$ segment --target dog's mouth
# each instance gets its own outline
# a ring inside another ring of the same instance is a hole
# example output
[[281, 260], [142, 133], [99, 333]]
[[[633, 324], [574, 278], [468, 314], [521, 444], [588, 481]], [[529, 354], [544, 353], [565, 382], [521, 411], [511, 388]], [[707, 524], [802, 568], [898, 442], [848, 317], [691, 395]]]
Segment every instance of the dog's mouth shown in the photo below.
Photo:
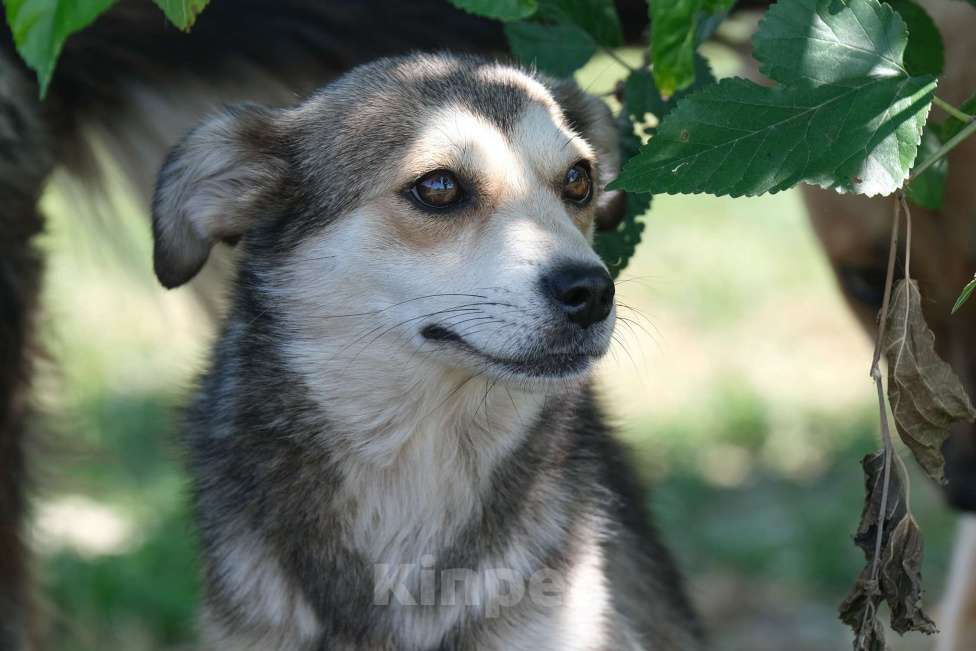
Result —
[[488, 353], [477, 348], [453, 331], [440, 325], [427, 325], [419, 333], [428, 341], [451, 346], [491, 367], [513, 375], [538, 379], [569, 379], [580, 376], [590, 368], [592, 364], [602, 356], [603, 352], [580, 351], [534, 352], [516, 357], [502, 357]]

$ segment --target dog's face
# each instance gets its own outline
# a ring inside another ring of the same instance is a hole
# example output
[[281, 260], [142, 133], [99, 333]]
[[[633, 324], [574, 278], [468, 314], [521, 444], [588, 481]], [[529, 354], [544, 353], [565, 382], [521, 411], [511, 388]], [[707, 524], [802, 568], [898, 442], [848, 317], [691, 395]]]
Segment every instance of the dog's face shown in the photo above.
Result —
[[591, 245], [598, 210], [615, 204], [602, 195], [602, 184], [616, 173], [615, 132], [605, 105], [571, 85], [540, 80], [515, 69], [474, 59], [412, 57], [378, 62], [349, 74], [297, 108], [280, 111], [245, 109], [215, 117], [191, 134], [170, 158], [162, 172], [154, 207], [157, 273], [167, 287], [183, 283], [199, 269], [214, 241], [244, 238], [242, 279], [266, 310], [272, 310], [289, 331], [291, 351], [346, 370], [358, 360], [401, 364], [431, 364], [520, 385], [556, 384], [581, 377], [608, 348], [614, 321], [614, 283]]
[[[326, 305], [337, 313], [373, 312], [369, 320], [375, 327], [388, 328], [401, 345], [442, 362], [499, 377], [551, 377], [576, 375], [606, 351], [613, 323], [613, 281], [588, 242], [593, 228], [597, 161], [593, 149], [567, 129], [555, 108], [541, 103], [528, 105], [506, 130], [463, 106], [445, 106], [433, 113], [405, 152], [384, 169], [362, 202], [320, 236], [301, 243], [293, 269], [299, 282], [282, 282], [282, 290], [290, 299], [320, 310]], [[316, 278], [342, 278], [329, 288], [328, 297], [314, 290]]]

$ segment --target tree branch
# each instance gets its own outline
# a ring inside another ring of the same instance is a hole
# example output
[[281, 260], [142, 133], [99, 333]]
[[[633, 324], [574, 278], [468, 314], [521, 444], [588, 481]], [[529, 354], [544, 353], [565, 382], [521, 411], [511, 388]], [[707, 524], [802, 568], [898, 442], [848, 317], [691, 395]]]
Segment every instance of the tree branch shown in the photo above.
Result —
[[632, 73], [637, 70], [622, 58], [611, 48], [604, 46], [600, 46], [600, 50], [604, 52], [608, 56], [617, 63]]
[[974, 116], [968, 114], [951, 104], [943, 100], [937, 96], [933, 96], [933, 103], [947, 113], [963, 123], [967, 123], [973, 120]]
[[976, 133], [976, 120], [971, 120], [967, 125], [948, 141], [928, 159], [916, 167], [911, 174], [906, 185], [912, 182], [928, 168], [943, 158], [961, 142], [974, 133]]

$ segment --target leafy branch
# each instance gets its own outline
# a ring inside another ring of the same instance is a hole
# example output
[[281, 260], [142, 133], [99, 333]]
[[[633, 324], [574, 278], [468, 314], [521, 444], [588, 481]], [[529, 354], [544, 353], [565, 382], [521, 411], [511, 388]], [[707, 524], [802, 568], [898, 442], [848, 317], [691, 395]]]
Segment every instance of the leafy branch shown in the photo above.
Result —
[[[892, 474], [893, 460], [902, 465], [894, 450], [887, 412], [889, 404], [900, 437], [926, 472], [936, 481], [944, 482], [941, 450], [953, 422], [974, 420], [976, 413], [959, 379], [935, 353], [934, 336], [925, 323], [917, 283], [910, 278], [912, 215], [904, 193], [899, 192], [895, 203], [885, 287], [870, 374], [876, 385], [882, 434], [883, 450], [863, 460], [866, 477], [866, 502], [855, 542], [865, 553], [868, 564], [840, 609], [840, 617], [855, 630], [855, 650], [884, 650], [884, 632], [878, 617], [878, 607], [883, 600], [889, 604], [892, 628], [900, 633], [911, 630], [934, 634], [935, 625], [920, 608], [922, 540], [910, 508], [907, 485], [908, 478], [904, 468]], [[905, 214], [906, 234], [903, 279], [893, 284], [901, 213]], [[882, 352], [888, 361], [887, 403], [880, 368]], [[877, 464], [880, 459], [881, 467], [879, 484]]]

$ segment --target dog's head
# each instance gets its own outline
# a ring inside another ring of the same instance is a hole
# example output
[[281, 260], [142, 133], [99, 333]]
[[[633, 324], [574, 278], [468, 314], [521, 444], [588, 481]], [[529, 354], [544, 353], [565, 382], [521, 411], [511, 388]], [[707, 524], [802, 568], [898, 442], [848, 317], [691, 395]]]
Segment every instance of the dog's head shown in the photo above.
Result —
[[167, 288], [183, 284], [200, 271], [214, 243], [243, 241], [239, 284], [254, 312], [272, 316], [286, 328], [292, 346], [349, 368], [354, 357], [373, 356], [390, 364], [430, 363], [523, 384], [556, 383], [580, 377], [608, 348], [614, 321], [614, 284], [590, 244], [599, 212], [620, 207], [601, 187], [617, 172], [616, 132], [606, 105], [569, 82], [556, 82], [512, 67], [475, 58], [419, 55], [378, 61], [350, 72], [296, 108], [274, 110], [243, 106], [208, 119], [174, 150], [161, 171], [153, 206], [156, 274]]

